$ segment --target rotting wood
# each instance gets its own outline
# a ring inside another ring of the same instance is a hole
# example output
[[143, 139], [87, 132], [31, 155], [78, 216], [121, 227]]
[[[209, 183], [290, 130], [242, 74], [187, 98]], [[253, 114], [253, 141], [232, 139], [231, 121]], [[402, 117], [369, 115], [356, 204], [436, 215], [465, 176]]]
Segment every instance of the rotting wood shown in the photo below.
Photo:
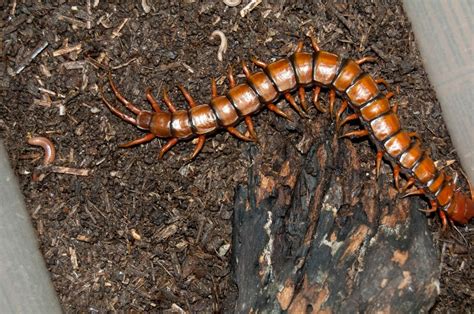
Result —
[[[328, 137], [320, 136], [313, 139], [313, 144], [307, 154], [300, 155], [293, 146], [276, 137], [261, 146], [260, 151], [253, 154], [254, 164], [249, 170], [248, 184], [238, 188], [235, 201], [233, 249], [233, 272], [240, 293], [235, 308], [236, 312], [246, 312], [287, 311], [291, 313], [318, 312], [369, 312], [395, 310], [405, 312], [427, 311], [433, 304], [439, 292], [439, 260], [424, 215], [416, 210], [425, 205], [422, 200], [414, 198], [400, 199], [386, 175], [377, 184], [362, 168], [354, 147], [362, 144], [334, 139], [328, 142]], [[271, 155], [271, 160], [264, 159]]]

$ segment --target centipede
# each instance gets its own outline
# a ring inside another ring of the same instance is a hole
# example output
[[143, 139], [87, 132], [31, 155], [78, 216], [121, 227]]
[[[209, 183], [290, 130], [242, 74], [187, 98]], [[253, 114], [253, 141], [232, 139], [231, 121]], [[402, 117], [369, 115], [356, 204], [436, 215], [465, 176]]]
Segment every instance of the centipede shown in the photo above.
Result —
[[[218, 95], [216, 80], [211, 80], [211, 101], [207, 104], [198, 104], [186, 89], [181, 84], [179, 88], [190, 108], [177, 110], [165, 89], [163, 93], [163, 102], [169, 110], [163, 111], [149, 88], [146, 92], [146, 97], [153, 110], [142, 110], [124, 97], [113, 81], [109, 70], [108, 79], [111, 90], [120, 103], [137, 117], [133, 117], [117, 109], [105, 96], [102, 83], [99, 87], [100, 97], [109, 110], [121, 119], [147, 132], [144, 136], [118, 146], [126, 148], [145, 143], [157, 138], [166, 140], [159, 153], [160, 158], [180, 141], [198, 138], [190, 159], [194, 159], [202, 149], [207, 137], [219, 131], [227, 131], [239, 139], [245, 141], [253, 141], [257, 139], [252, 117], [263, 109], [267, 109], [287, 119], [291, 118], [274, 103], [283, 98], [302, 117], [307, 118], [308, 105], [306, 99], [307, 89], [312, 91], [311, 101], [318, 111], [335, 115], [336, 131], [350, 121], [359, 120], [362, 128], [342, 134], [341, 138], [369, 137], [376, 148], [376, 175], [379, 175], [382, 159], [387, 160], [392, 166], [395, 187], [405, 196], [414, 195], [423, 195], [429, 200], [430, 208], [424, 211], [438, 213], [445, 228], [449, 223], [467, 224], [474, 216], [474, 197], [462, 192], [455, 179], [444, 171], [437, 168], [433, 160], [422, 146], [418, 133], [408, 131], [402, 127], [398, 115], [398, 105], [390, 102], [395, 93], [381, 91], [380, 84], [388, 84], [382, 79], [376, 79], [362, 69], [362, 64], [375, 61], [374, 57], [365, 57], [358, 60], [344, 57], [320, 48], [315, 38], [310, 36], [312, 51], [304, 52], [304, 41], [298, 42], [295, 52], [288, 57], [282, 58], [268, 64], [253, 57], [252, 63], [259, 69], [253, 73], [243, 61], [242, 68], [245, 75], [245, 82], [237, 84], [230, 67], [227, 76], [230, 89], [223, 95]], [[328, 91], [329, 105], [327, 109], [320, 105], [319, 96], [322, 90]], [[235, 127], [243, 121], [249, 132], [242, 133]], [[337, 96], [342, 100], [340, 107], [334, 112]], [[405, 178], [405, 184], [400, 186], [401, 175]], [[298, 95], [299, 103], [295, 100], [294, 94]]]

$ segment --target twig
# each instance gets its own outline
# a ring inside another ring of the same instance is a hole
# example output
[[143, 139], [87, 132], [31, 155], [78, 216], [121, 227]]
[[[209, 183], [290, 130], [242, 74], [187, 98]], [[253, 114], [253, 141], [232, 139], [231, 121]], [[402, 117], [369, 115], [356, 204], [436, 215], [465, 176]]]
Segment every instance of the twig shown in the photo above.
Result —
[[111, 37], [112, 39], [120, 36], [122, 34], [120, 33], [122, 29], [128, 21], [129, 19], [130, 18], [125, 18], [122, 22], [112, 33]]
[[240, 12], [241, 17], [244, 17], [259, 5], [262, 1], [263, 0], [253, 0], [249, 2]]
[[38, 44], [28, 56], [18, 65], [14, 71], [15, 75], [19, 74], [23, 69], [37, 57], [49, 44], [47, 41], [43, 41]]
[[79, 51], [83, 48], [82, 47], [81, 43], [77, 44], [73, 46], [70, 46], [58, 49], [53, 52], [53, 56], [56, 57], [61, 55], [70, 53], [74, 51]]

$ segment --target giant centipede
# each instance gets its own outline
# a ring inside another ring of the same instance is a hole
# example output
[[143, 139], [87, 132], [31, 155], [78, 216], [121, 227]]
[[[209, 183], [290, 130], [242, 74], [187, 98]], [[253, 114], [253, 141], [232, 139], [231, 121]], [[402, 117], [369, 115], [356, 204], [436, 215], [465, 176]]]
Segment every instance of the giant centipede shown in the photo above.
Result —
[[[431, 207], [427, 212], [438, 212], [445, 227], [449, 221], [466, 225], [474, 215], [474, 199], [461, 192], [454, 179], [443, 171], [438, 169], [427, 151], [423, 149], [419, 138], [415, 132], [410, 132], [402, 128], [397, 113], [398, 105], [389, 103], [393, 93], [383, 93], [379, 88], [378, 84], [386, 84], [384, 80], [377, 80], [360, 68], [363, 63], [375, 60], [369, 56], [358, 60], [342, 57], [337, 54], [321, 50], [315, 39], [311, 37], [312, 52], [303, 52], [304, 43], [300, 40], [294, 53], [289, 58], [282, 58], [269, 64], [252, 58], [252, 62], [262, 70], [252, 73], [243, 61], [242, 66], [246, 78], [244, 82], [237, 85], [230, 68], [228, 75], [230, 88], [225, 95], [218, 95], [215, 79], [211, 83], [212, 98], [209, 104], [198, 104], [183, 86], [178, 86], [190, 108], [186, 110], [177, 110], [166, 91], [163, 92], [163, 100], [169, 111], [163, 111], [149, 89], [145, 93], [154, 111], [141, 110], [123, 96], [113, 82], [109, 71], [109, 84], [116, 97], [127, 109], [136, 114], [134, 118], [122, 112], [111, 104], [104, 95], [102, 84], [99, 91], [103, 101], [110, 111], [125, 121], [149, 132], [145, 136], [118, 146], [129, 147], [151, 141], [155, 138], [168, 140], [159, 153], [160, 158], [179, 141], [197, 137], [197, 144], [192, 154], [191, 159], [199, 153], [205, 142], [206, 136], [220, 130], [225, 129], [241, 140], [250, 141], [257, 140], [251, 116], [266, 108], [285, 118], [290, 118], [273, 103], [284, 97], [301, 116], [306, 117], [307, 105], [304, 94], [308, 88], [313, 90], [312, 102], [319, 111], [328, 112], [319, 103], [318, 98], [322, 88], [329, 90], [329, 113], [333, 113], [336, 97], [341, 97], [343, 101], [335, 116], [337, 130], [347, 122], [358, 119], [362, 123], [363, 129], [346, 133], [341, 137], [361, 137], [368, 136], [377, 148], [376, 167], [377, 176], [383, 157], [392, 164], [395, 184], [396, 188], [407, 195], [425, 195], [429, 200]], [[243, 120], [247, 126], [249, 136], [241, 133], [236, 127]], [[399, 186], [400, 173], [405, 176], [406, 182], [403, 188]], [[353, 112], [341, 121], [341, 117], [348, 108]], [[293, 96], [296, 91], [301, 105], [297, 104]]]

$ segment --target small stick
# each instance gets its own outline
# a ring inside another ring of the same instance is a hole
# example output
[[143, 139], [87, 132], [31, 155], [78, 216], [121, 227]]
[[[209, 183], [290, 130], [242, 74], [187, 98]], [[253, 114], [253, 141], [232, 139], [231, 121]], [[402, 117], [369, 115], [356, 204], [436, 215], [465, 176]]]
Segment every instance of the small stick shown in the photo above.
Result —
[[241, 17], [244, 17], [259, 5], [262, 1], [263, 0], [251, 0], [240, 12]]
[[63, 48], [58, 49], [53, 52], [53, 56], [56, 57], [61, 55], [70, 53], [74, 51], [79, 51], [83, 48], [82, 47], [81, 43], [77, 44], [76, 45]]
[[18, 65], [14, 71], [16, 75], [18, 74], [41, 53], [49, 44], [47, 41], [41, 41], [25, 59]]

